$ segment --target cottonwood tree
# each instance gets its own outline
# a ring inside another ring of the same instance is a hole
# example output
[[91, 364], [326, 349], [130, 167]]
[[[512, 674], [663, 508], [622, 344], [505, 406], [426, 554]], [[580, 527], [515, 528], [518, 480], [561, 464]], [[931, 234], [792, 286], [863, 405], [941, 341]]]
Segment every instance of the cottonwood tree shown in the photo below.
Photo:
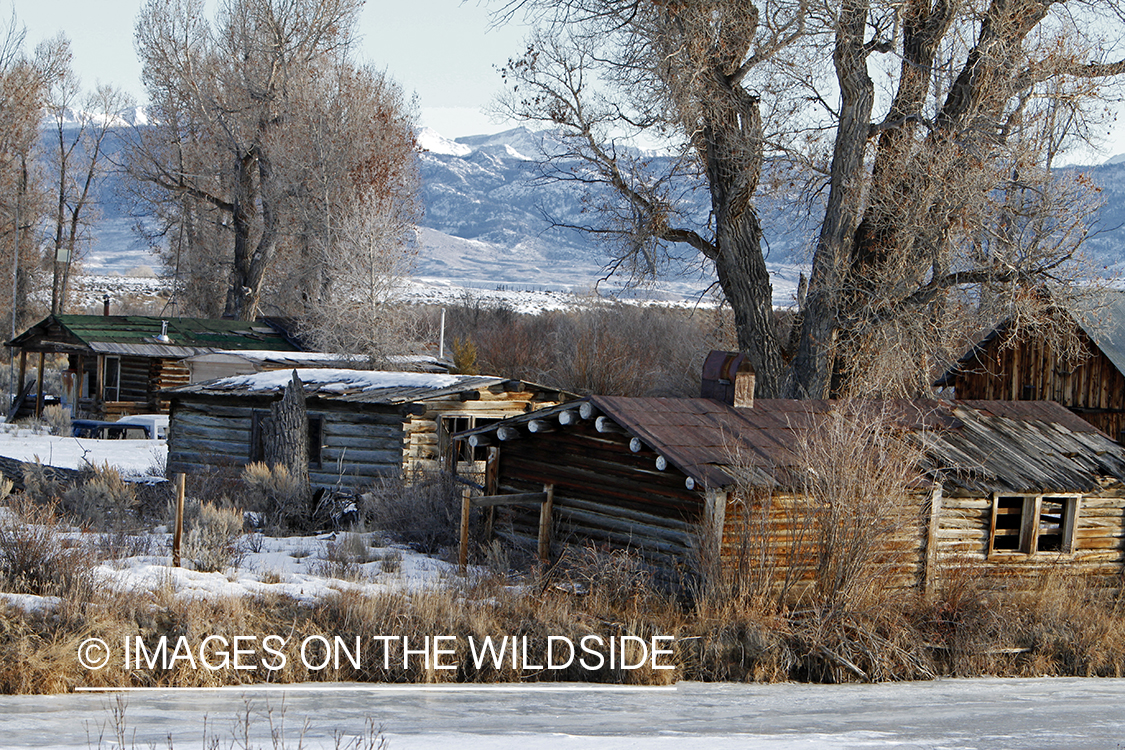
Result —
[[79, 77], [74, 73], [69, 40], [61, 34], [36, 46], [36, 58], [41, 69], [56, 71], [49, 81], [47, 104], [49, 128], [43, 135], [43, 149], [48, 173], [45, 179], [51, 186], [52, 203], [46, 261], [52, 270], [51, 314], [65, 312], [71, 272], [88, 238], [89, 224], [96, 218], [93, 203], [97, 184], [108, 168], [108, 160], [104, 150], [112, 128], [118, 123], [119, 112], [132, 103], [124, 93], [109, 85], [98, 85], [93, 92], [83, 93]]
[[12, 336], [35, 314], [34, 298], [42, 283], [40, 248], [36, 232], [45, 206], [36, 175], [35, 150], [38, 140], [41, 109], [45, 101], [50, 71], [43, 70], [24, 50], [25, 33], [13, 14], [0, 28], [0, 263], [5, 273], [4, 293], [0, 295], [0, 307], [10, 325]]
[[[770, 1], [720, 0], [516, 0], [500, 16], [528, 10], [544, 29], [504, 71], [512, 86], [503, 106], [512, 115], [556, 126], [567, 136], [570, 179], [606, 187], [593, 229], [615, 244], [614, 264], [644, 278], [654, 275], [683, 247], [710, 263], [735, 316], [739, 343], [756, 369], [759, 396], [924, 392], [942, 347], [957, 346], [981, 319], [1015, 314], [1034, 328], [1045, 325], [1085, 272], [1078, 252], [1094, 202], [1083, 177], [1059, 177], [1052, 162], [1067, 138], [1078, 134], [1105, 81], [1125, 71], [1125, 61], [1105, 61], [1124, 25], [1116, 4], [1093, 2], [1072, 13], [1066, 4], [1041, 0]], [[784, 340], [773, 325], [771, 284], [764, 260], [757, 201], [766, 189], [797, 202], [802, 185], [818, 225], [811, 243], [812, 270], [792, 337]], [[710, 219], [700, 224], [684, 214], [673, 175], [617, 146], [614, 138], [641, 133], [661, 135], [681, 150], [672, 170], [693, 176], [710, 197]]]
[[139, 131], [129, 163], [141, 196], [154, 206], [178, 274], [206, 300], [219, 292], [223, 313], [248, 320], [259, 314], [271, 286], [282, 290], [272, 298], [273, 311], [300, 316], [319, 301], [326, 265], [323, 251], [333, 243], [332, 223], [343, 220], [339, 207], [356, 208], [358, 196], [379, 195], [380, 201], [363, 207], [382, 207], [386, 196], [412, 202], [415, 189], [413, 118], [397, 87], [382, 76], [351, 61], [349, 45], [361, 3], [357, 0], [225, 0], [212, 24], [205, 19], [201, 0], [149, 0], [137, 20], [136, 37], [152, 109], [152, 126]]

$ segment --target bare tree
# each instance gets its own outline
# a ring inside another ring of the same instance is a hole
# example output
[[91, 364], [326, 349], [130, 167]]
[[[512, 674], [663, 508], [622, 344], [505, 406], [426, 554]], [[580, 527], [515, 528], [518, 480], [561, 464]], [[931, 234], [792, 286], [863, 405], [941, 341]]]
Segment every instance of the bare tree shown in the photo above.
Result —
[[0, 295], [0, 300], [6, 300], [2, 307], [10, 321], [12, 335], [34, 315], [34, 296], [42, 280], [38, 238], [35, 233], [44, 207], [35, 171], [34, 150], [38, 140], [39, 117], [47, 90], [47, 75], [23, 50], [25, 35], [14, 14], [0, 28], [0, 260], [6, 273], [5, 294]]
[[[350, 61], [349, 44], [361, 3], [357, 0], [225, 0], [212, 24], [205, 20], [200, 0], [150, 0], [137, 21], [137, 45], [144, 63], [144, 78], [153, 106], [153, 127], [139, 131], [129, 170], [148, 187], [140, 192], [157, 204], [164, 221], [162, 230], [179, 254], [180, 267], [191, 265], [213, 279], [217, 270], [226, 281], [223, 313], [248, 319], [257, 316], [281, 257], [304, 241], [308, 223], [300, 220], [308, 201], [321, 200], [311, 175], [319, 169], [325, 185], [344, 184], [360, 191], [386, 188], [386, 183], [361, 184], [364, 177], [404, 158], [404, 151], [384, 152], [371, 148], [371, 127], [348, 131], [334, 129], [334, 160], [318, 160], [313, 120], [324, 113], [324, 106], [310, 107], [329, 81], [347, 82], [355, 95], [360, 86], [383, 82]], [[381, 121], [381, 125], [398, 131], [413, 162], [413, 137], [409, 109]], [[345, 101], [338, 86], [333, 95], [341, 109], [372, 100], [370, 93]], [[358, 107], [344, 122], [375, 117], [376, 113]]]
[[69, 39], [61, 35], [37, 45], [36, 56], [40, 69], [55, 71], [51, 77], [47, 105], [51, 130], [44, 134], [46, 158], [53, 190], [52, 228], [47, 261], [52, 270], [51, 313], [59, 313], [65, 310], [71, 272], [88, 238], [86, 230], [94, 216], [92, 202], [98, 181], [105, 171], [108, 162], [103, 150], [110, 130], [116, 125], [119, 113], [130, 104], [129, 97], [110, 85], [100, 85], [93, 91], [83, 95], [80, 81], [73, 70]]
[[[592, 229], [616, 243], [615, 264], [635, 274], [653, 276], [677, 248], [688, 248], [710, 263], [735, 314], [739, 343], [758, 372], [758, 395], [820, 396], [877, 389], [909, 394], [925, 389], [936, 354], [966, 333], [952, 322], [1017, 310], [1037, 327], [1048, 326], [1051, 306], [1065, 305], [1085, 270], [1078, 253], [1091, 207], [1089, 184], [1055, 177], [1054, 158], [1097, 99], [1104, 81], [1125, 71], [1125, 62], [1103, 61], [1123, 23], [1115, 4], [1095, 1], [1073, 15], [1060, 3], [1038, 0], [841, 2], [697, 0], [645, 3], [628, 0], [514, 0], [500, 14], [527, 10], [546, 28], [504, 72], [512, 84], [505, 106], [510, 114], [559, 127], [568, 136], [571, 179], [610, 187], [612, 197]], [[810, 188], [812, 212], [819, 217], [810, 279], [790, 351], [775, 331], [756, 200], [764, 189], [792, 195], [804, 184]], [[682, 210], [671, 174], [630, 156], [613, 139], [641, 132], [662, 135], [682, 154], [672, 170], [693, 176], [712, 198], [709, 220], [693, 222]]]

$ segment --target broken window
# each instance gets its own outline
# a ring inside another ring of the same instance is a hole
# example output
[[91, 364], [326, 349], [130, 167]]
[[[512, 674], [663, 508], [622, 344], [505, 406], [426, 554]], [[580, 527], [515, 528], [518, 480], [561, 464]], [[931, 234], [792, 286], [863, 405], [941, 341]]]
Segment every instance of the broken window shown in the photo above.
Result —
[[1069, 553], [1073, 551], [1080, 497], [1076, 496], [1032, 495], [996, 495], [993, 499], [989, 553]]

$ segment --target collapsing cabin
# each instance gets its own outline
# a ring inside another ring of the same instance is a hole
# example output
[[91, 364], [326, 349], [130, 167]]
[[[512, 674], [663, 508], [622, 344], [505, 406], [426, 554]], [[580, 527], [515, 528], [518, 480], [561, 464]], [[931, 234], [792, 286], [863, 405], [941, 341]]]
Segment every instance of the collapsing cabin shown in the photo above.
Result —
[[[806, 496], [799, 456], [801, 440], [814, 440], [837, 405], [830, 401], [758, 400], [739, 408], [714, 399], [592, 397], [469, 431], [456, 437], [491, 454], [481, 505], [498, 506], [497, 532], [524, 546], [553, 539], [552, 557], [569, 545], [595, 544], [636, 550], [670, 579], [690, 572], [736, 571], [748, 566], [768, 567], [784, 578], [810, 579], [815, 564], [806, 545], [803, 558], [793, 544], [800, 528], [811, 538], [826, 515], [821, 500]], [[859, 407], [882, 415], [919, 455], [919, 472], [891, 504], [900, 521], [879, 544], [894, 551], [893, 586], [930, 588], [940, 584], [943, 572], [966, 565], [993, 572], [1032, 572], [1061, 562], [1097, 576], [1119, 578], [1125, 558], [1125, 449], [1055, 402], [1029, 402], [903, 400], [861, 403]], [[542, 496], [550, 517], [522, 506]], [[761, 545], [748, 557], [748, 542], [753, 535]], [[502, 496], [513, 495], [520, 501], [506, 508]]]
[[[521, 381], [506, 380], [499, 377], [313, 368], [295, 370], [305, 392], [309, 437], [309, 474], [313, 487], [363, 488], [378, 478], [451, 468], [455, 459], [449, 435], [455, 432], [559, 403], [571, 397], [565, 393]], [[164, 392], [171, 405], [167, 467], [169, 472], [197, 472], [212, 469], [238, 469], [264, 457], [262, 421], [269, 416], [271, 404], [279, 399], [294, 370], [242, 375], [180, 387]], [[462, 473], [476, 469], [471, 453], [458, 457]]]
[[1008, 322], [999, 325], [970, 350], [934, 384], [939, 387], [952, 387], [958, 399], [1048, 400], [1060, 403], [1119, 442], [1125, 443], [1125, 292], [1107, 292], [1102, 306], [1079, 309], [1073, 313], [1076, 356], [1062, 356], [1039, 337], [1016, 340]]
[[[167, 411], [167, 405], [159, 394], [164, 389], [188, 383], [189, 373], [183, 362], [187, 357], [223, 350], [264, 350], [296, 353], [301, 349], [278, 324], [269, 321], [252, 322], [220, 319], [166, 318], [139, 316], [52, 315], [33, 326], [5, 345], [20, 353], [20, 384], [25, 382], [28, 353], [39, 353], [39, 373], [41, 382], [45, 355], [66, 355], [69, 363], [63, 378], [74, 416], [113, 420], [120, 416]], [[28, 393], [35, 384], [28, 382], [21, 391], [21, 395]], [[42, 396], [42, 382], [37, 391]]]

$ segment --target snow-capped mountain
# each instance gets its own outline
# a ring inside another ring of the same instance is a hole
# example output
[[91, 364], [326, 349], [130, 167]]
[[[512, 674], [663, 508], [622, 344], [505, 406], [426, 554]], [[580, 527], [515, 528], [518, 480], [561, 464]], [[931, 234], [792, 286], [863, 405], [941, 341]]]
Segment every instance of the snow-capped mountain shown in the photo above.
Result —
[[[448, 139], [427, 128], [418, 131], [419, 157], [425, 214], [418, 236], [419, 250], [416, 274], [420, 280], [440, 285], [486, 288], [505, 287], [586, 291], [604, 275], [606, 250], [586, 233], [553, 227], [550, 220], [569, 225], [589, 224], [591, 206], [579, 184], [544, 179], [540, 159], [561, 146], [551, 135], [518, 128], [500, 133]], [[814, 237], [816, 210], [797, 204], [791, 196], [782, 195], [757, 199], [765, 233], [767, 260], [780, 276], [775, 283], [775, 302], [789, 303], [799, 266], [807, 262]], [[130, 230], [136, 219], [127, 214], [111, 183], [103, 193], [102, 221], [97, 231], [97, 243], [87, 257], [86, 268], [93, 273], [125, 272], [137, 266], [157, 267], [157, 261]], [[1103, 165], [1084, 169], [1096, 185], [1101, 185], [1103, 202], [1088, 248], [1099, 264], [1115, 268], [1125, 260], [1125, 161], [1113, 159]], [[650, 293], [660, 296], [695, 296], [713, 281], [687, 265], [681, 274]], [[695, 191], [686, 180], [675, 186], [691, 206], [683, 221], [688, 225], [705, 226], [709, 201], [704, 190]], [[120, 117], [144, 127], [144, 111], [130, 111]], [[600, 288], [614, 288], [613, 281]]]

